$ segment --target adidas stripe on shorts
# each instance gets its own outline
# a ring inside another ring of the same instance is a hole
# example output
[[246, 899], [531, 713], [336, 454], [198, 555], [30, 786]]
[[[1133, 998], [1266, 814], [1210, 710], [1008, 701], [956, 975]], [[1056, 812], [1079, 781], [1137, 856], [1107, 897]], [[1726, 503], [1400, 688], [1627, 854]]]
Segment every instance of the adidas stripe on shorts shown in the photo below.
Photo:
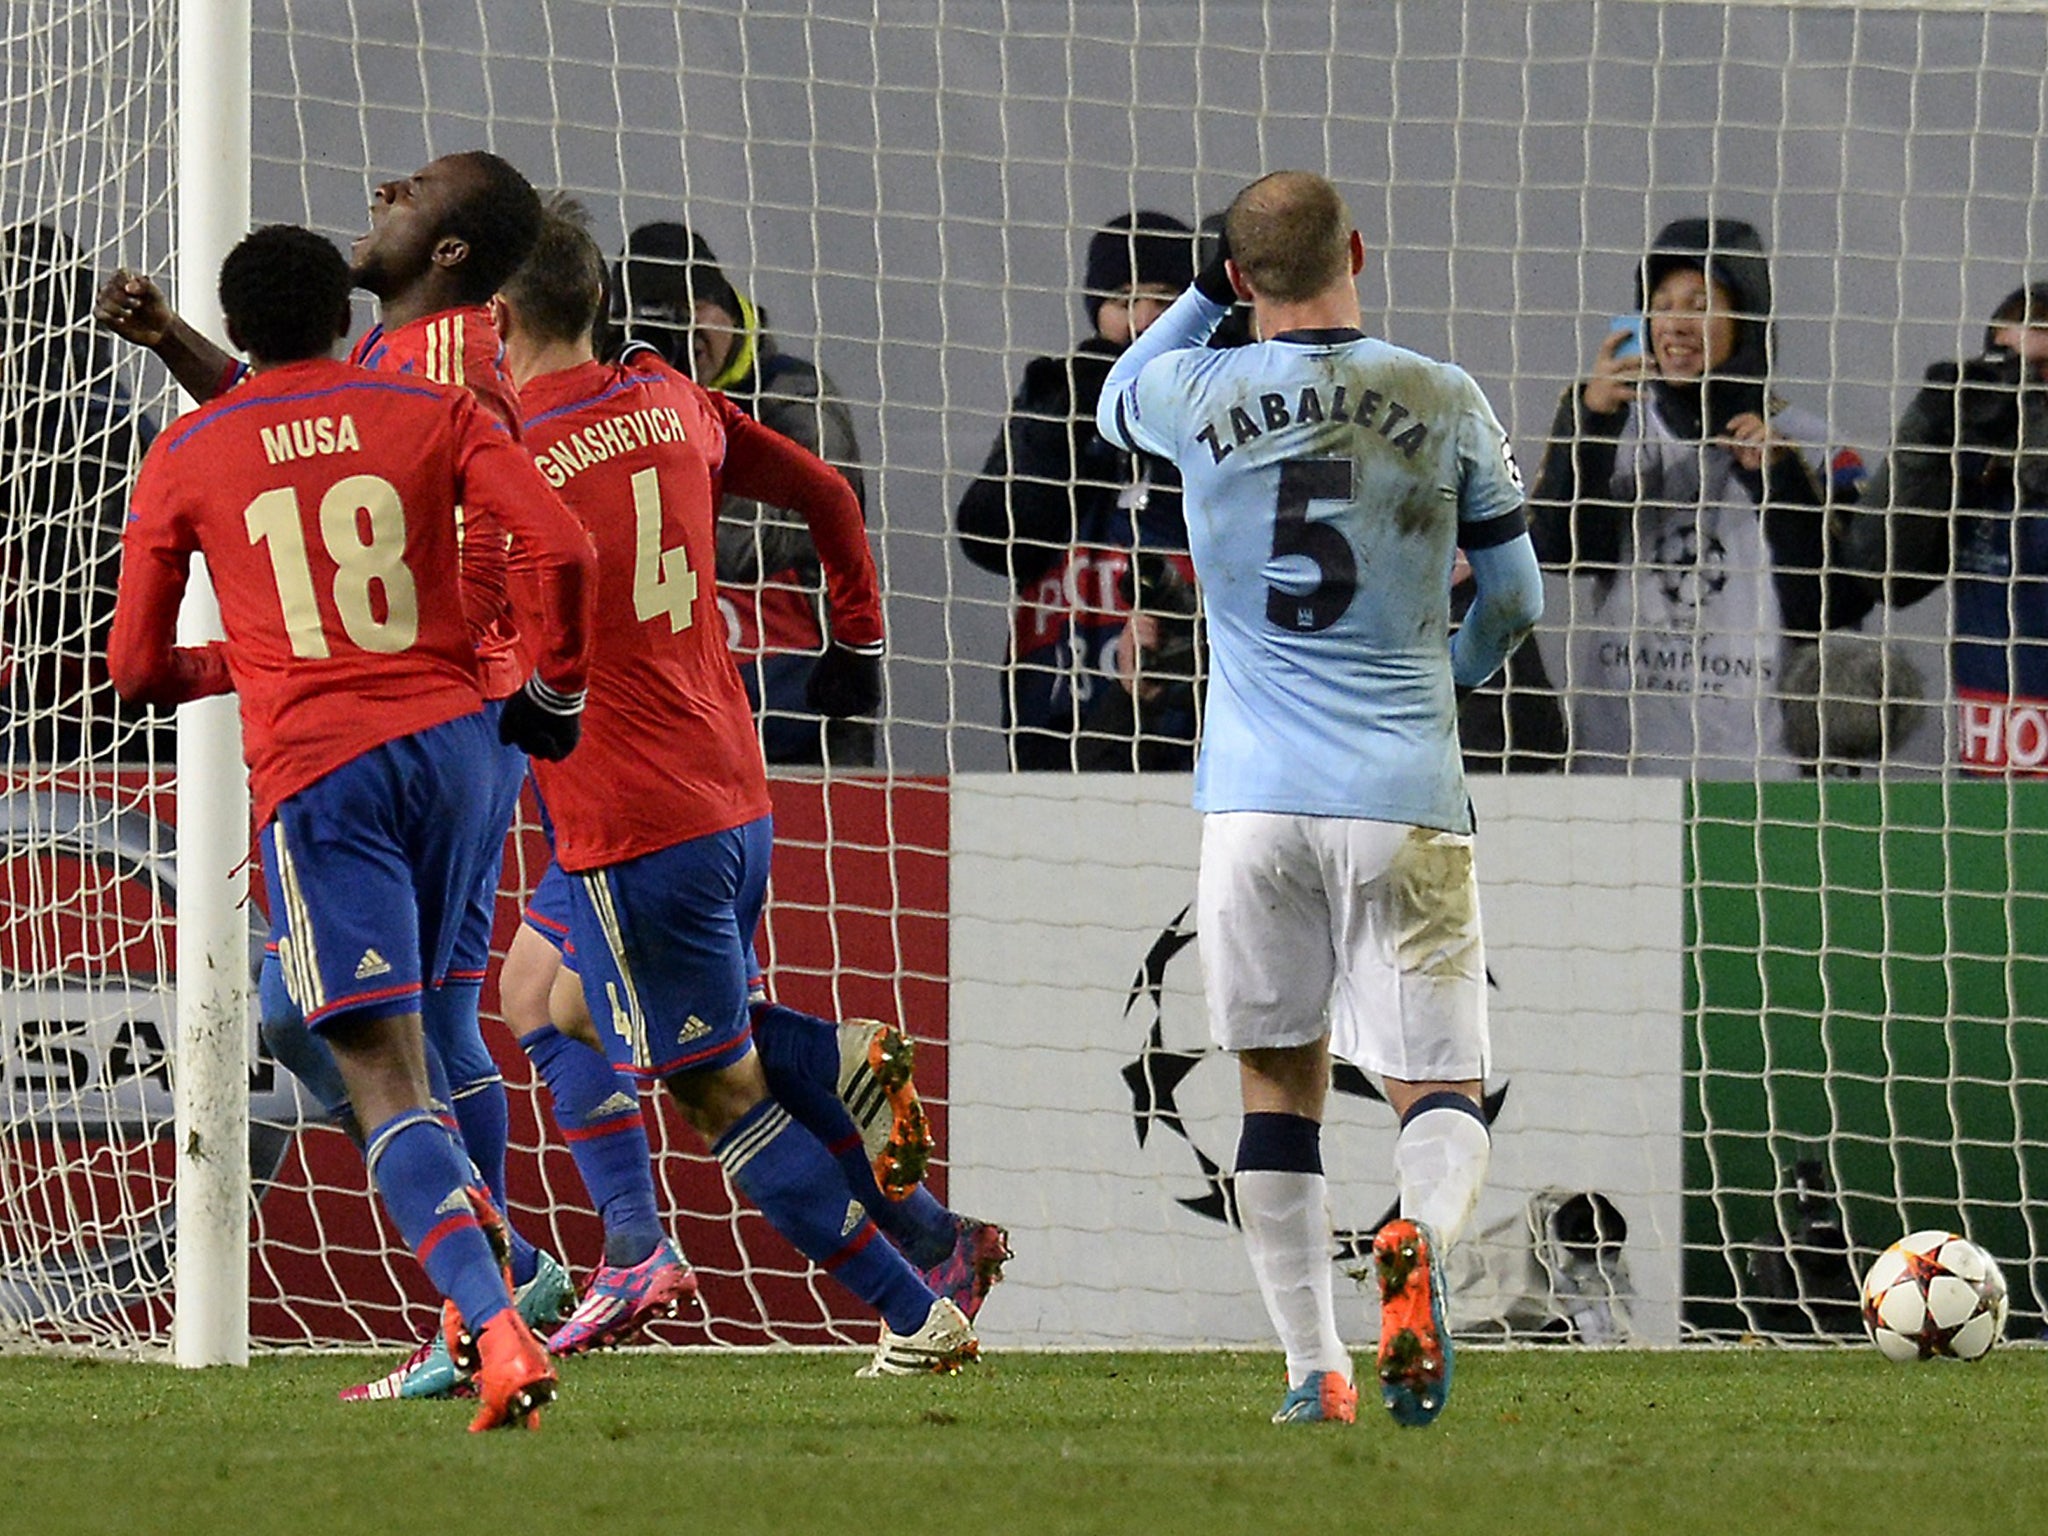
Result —
[[752, 942], [765, 905], [772, 844], [772, 817], [764, 818], [598, 869], [570, 874], [570, 940], [592, 1018], [612, 1064], [647, 1079], [718, 1068], [742, 1059], [752, 1048], [749, 998], [758, 972]]
[[259, 836], [271, 926], [285, 987], [309, 1026], [317, 1028], [344, 1017], [375, 1017], [419, 1011], [422, 985], [445, 980], [467, 900], [477, 885], [492, 806], [482, 790], [499, 743], [479, 712], [383, 744], [355, 757], [283, 802]]

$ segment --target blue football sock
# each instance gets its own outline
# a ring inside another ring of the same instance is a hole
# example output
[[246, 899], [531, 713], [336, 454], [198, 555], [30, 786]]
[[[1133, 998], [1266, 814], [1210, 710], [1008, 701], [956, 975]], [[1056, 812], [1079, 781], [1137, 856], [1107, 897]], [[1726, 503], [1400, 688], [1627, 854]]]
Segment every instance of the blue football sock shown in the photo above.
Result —
[[[884, 1231], [916, 1268], [929, 1269], [948, 1258], [959, 1239], [955, 1215], [921, 1184], [901, 1201], [881, 1198], [879, 1207], [870, 1207]], [[863, 1153], [861, 1166], [869, 1167]]]
[[327, 1044], [304, 1023], [303, 1017], [284, 986], [281, 966], [275, 952], [267, 952], [259, 973], [260, 1032], [268, 1052], [311, 1092], [329, 1120], [352, 1135], [361, 1133], [354, 1121], [353, 1109], [338, 1066]]
[[824, 1145], [838, 1163], [855, 1198], [861, 1201], [886, 1236], [917, 1266], [928, 1268], [951, 1254], [957, 1236], [952, 1213], [922, 1186], [904, 1200], [888, 1200], [878, 1186], [859, 1130], [838, 1094], [839, 1054], [837, 1025], [779, 1004], [762, 1003], [752, 1007], [753, 1037], [772, 1096]]
[[879, 1312], [891, 1331], [908, 1335], [923, 1327], [935, 1297], [901, 1254], [886, 1241], [876, 1241], [879, 1231], [861, 1210], [832, 1158], [814, 1136], [771, 1097], [755, 1105], [712, 1148], [733, 1184], [766, 1215], [773, 1226], [801, 1252]]
[[463, 1144], [495, 1203], [503, 1210], [505, 1202], [505, 1166], [509, 1127], [509, 1107], [496, 1064], [481, 1038], [478, 1012], [480, 987], [476, 983], [453, 982], [425, 990], [422, 999], [422, 1025], [430, 1056], [439, 1056], [442, 1079], [434, 1083], [435, 1092], [454, 1113]]
[[508, 1096], [494, 1059], [482, 1039], [479, 1018], [480, 982], [456, 980], [425, 991], [422, 1001], [423, 1031], [427, 1042], [431, 1081], [437, 1100], [449, 1109], [462, 1144], [507, 1227], [514, 1284], [522, 1285], [531, 1280], [537, 1267], [536, 1249], [513, 1225], [508, 1200], [506, 1167], [510, 1117]]
[[504, 1281], [465, 1192], [470, 1173], [469, 1161], [450, 1132], [429, 1110], [404, 1110], [369, 1133], [366, 1155], [369, 1169], [393, 1221], [440, 1293], [454, 1302], [472, 1333], [477, 1332], [510, 1304]]
[[[508, 1202], [505, 1151], [509, 1138], [509, 1102], [503, 1080], [495, 1075], [487, 1080], [451, 1087], [450, 1103], [460, 1136], [495, 1205], [505, 1219], [511, 1254], [511, 1268], [515, 1285], [523, 1285], [533, 1278], [538, 1262], [536, 1250], [511, 1221]], [[479, 1145], [497, 1155], [489, 1161], [477, 1151]]]
[[636, 1085], [593, 1048], [548, 1026], [522, 1038], [521, 1044], [550, 1093], [554, 1115], [591, 1201], [604, 1223], [606, 1263], [628, 1268], [645, 1260], [663, 1238], [653, 1182], [650, 1151]]
[[511, 1265], [515, 1286], [531, 1279], [538, 1265], [534, 1247], [522, 1237], [512, 1223], [499, 1192], [491, 1188], [489, 1180], [468, 1149], [455, 1090], [451, 1087], [448, 1067], [441, 1050], [430, 1036], [424, 1044], [430, 1091], [430, 1110], [453, 1137], [470, 1170], [467, 1182], [470, 1186], [482, 1186], [503, 1219], [511, 1253]]

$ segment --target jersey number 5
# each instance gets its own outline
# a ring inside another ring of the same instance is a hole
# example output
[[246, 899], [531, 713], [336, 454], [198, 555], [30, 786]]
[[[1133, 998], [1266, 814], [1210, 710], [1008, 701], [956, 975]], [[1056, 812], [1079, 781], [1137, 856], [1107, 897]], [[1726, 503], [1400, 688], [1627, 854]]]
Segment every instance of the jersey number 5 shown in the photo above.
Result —
[[[318, 516], [322, 540], [336, 567], [332, 599], [348, 639], [364, 651], [388, 654], [406, 651], [418, 637], [418, 600], [413, 576], [404, 562], [407, 529], [397, 489], [379, 476], [355, 475], [339, 480], [323, 495]], [[330, 656], [329, 640], [316, 596], [296, 487], [282, 487], [262, 493], [245, 508], [244, 519], [251, 546], [266, 543], [285, 625], [294, 655], [304, 659]], [[382, 592], [384, 615], [380, 620], [372, 600], [373, 586]], [[362, 539], [365, 516], [370, 538]]]
[[1266, 619], [1281, 630], [1316, 633], [1333, 625], [1348, 607], [1357, 589], [1356, 557], [1343, 532], [1331, 523], [1309, 521], [1308, 509], [1316, 501], [1350, 502], [1354, 496], [1355, 463], [1350, 458], [1311, 458], [1286, 461], [1281, 465], [1271, 557], [1275, 562], [1291, 556], [1311, 563], [1317, 576], [1314, 584], [1293, 592], [1268, 583]]

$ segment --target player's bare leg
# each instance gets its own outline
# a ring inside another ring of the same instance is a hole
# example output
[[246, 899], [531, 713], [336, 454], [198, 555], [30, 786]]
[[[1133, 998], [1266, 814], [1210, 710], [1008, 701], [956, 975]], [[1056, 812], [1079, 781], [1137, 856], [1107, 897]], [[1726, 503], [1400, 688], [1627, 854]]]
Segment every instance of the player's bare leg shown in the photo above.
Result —
[[1374, 1242], [1374, 1266], [1382, 1298], [1378, 1367], [1384, 1403], [1398, 1423], [1416, 1428], [1433, 1422], [1445, 1406], [1451, 1385], [1454, 1353], [1447, 1323], [1444, 1258], [1474, 1211], [1486, 1171], [1490, 1147], [1478, 1082], [1415, 1082], [1387, 1079], [1387, 1099], [1402, 1124], [1394, 1155], [1401, 1196], [1401, 1216], [1383, 1227]]
[[906, 1260], [880, 1233], [863, 1205], [853, 1197], [842, 1170], [822, 1143], [771, 1096], [758, 1052], [750, 1049], [726, 1066], [672, 1075], [665, 1083], [690, 1124], [707, 1142], [734, 1184], [794, 1246], [882, 1315], [883, 1330], [876, 1356], [862, 1375], [955, 1371], [979, 1353], [972, 1325], [954, 1302], [935, 1295]]
[[601, 1053], [604, 1047], [578, 974], [556, 956], [549, 977], [547, 996], [547, 1017], [559, 1031]]
[[1320, 1131], [1330, 1078], [1327, 1037], [1299, 1046], [1248, 1049], [1239, 1053], [1241, 1093], [1245, 1112], [1233, 1183], [1242, 1231], [1262, 1297], [1286, 1353], [1289, 1389], [1274, 1422], [1354, 1421], [1356, 1397], [1350, 1357], [1337, 1330]]

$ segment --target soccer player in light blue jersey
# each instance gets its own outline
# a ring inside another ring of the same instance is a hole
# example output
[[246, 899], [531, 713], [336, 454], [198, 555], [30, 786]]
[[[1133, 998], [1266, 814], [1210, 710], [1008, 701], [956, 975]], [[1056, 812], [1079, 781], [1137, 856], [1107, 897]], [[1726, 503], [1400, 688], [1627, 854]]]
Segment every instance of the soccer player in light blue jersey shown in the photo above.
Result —
[[[1197, 907], [1213, 1034], [1240, 1062], [1244, 1118], [1234, 1177], [1239, 1218], [1261, 1292], [1287, 1354], [1289, 1388], [1275, 1422], [1354, 1419], [1351, 1361], [1336, 1329], [1320, 1135], [1332, 1051], [1380, 1077], [1401, 1125], [1394, 1155], [1402, 1210], [1375, 1238], [1382, 1317], [1378, 1364], [1383, 1401], [1399, 1423], [1422, 1426], [1441, 1414], [1452, 1380], [1441, 1257], [1475, 1209], [1490, 1150], [1480, 1100], [1489, 1055], [1480, 918], [1455, 713], [1457, 694], [1488, 679], [1541, 615], [1541, 579], [1522, 516], [1523, 489], [1503, 430], [1476, 383], [1462, 370], [1364, 335], [1355, 284], [1365, 249], [1339, 193], [1319, 174], [1286, 170], [1255, 181], [1229, 207], [1224, 251], [1117, 362], [1101, 395], [1097, 424], [1112, 441], [1175, 461], [1183, 475], [1190, 549], [1205, 602], [1213, 671], [1196, 771], [1195, 807], [1205, 813]], [[1220, 352], [1201, 345], [1238, 297], [1252, 303], [1259, 342]], [[1455, 636], [1450, 631], [1451, 568], [1462, 547], [1477, 577], [1478, 597]]]

